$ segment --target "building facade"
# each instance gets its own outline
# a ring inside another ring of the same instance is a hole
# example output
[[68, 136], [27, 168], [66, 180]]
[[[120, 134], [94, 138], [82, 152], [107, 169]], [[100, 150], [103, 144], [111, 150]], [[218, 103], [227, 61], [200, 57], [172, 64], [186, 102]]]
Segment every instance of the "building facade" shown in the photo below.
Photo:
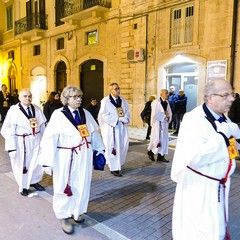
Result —
[[158, 96], [161, 89], [174, 85], [177, 91], [183, 88], [188, 98], [187, 111], [202, 103], [202, 91], [207, 81], [216, 78], [220, 78], [231, 82], [236, 92], [240, 92], [240, 71], [237, 67], [240, 60], [238, 56], [238, 40], [239, 26], [238, 22], [239, 8], [237, 0], [94, 0], [0, 0], [0, 83], [7, 85], [10, 92], [15, 89], [30, 88], [34, 97], [34, 103], [41, 106], [51, 91], [60, 91], [67, 85], [73, 84], [79, 86], [84, 91], [83, 105], [87, 104], [93, 96], [100, 102], [101, 98], [108, 94], [108, 85], [112, 82], [118, 82], [121, 88], [121, 95], [127, 99], [131, 107], [131, 124], [135, 126], [143, 126], [139, 115], [149, 96], [154, 94]]

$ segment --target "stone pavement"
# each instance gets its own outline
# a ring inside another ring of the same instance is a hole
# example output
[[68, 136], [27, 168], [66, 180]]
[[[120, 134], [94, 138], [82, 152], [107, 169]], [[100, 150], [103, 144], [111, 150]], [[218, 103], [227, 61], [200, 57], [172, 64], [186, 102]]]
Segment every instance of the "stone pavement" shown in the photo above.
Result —
[[[170, 176], [171, 162], [177, 138], [170, 136], [170, 146], [168, 158], [170, 163], [153, 162], [148, 159], [146, 154], [146, 150], [148, 142], [145, 139], [146, 128], [133, 128], [129, 127], [129, 133], [131, 141], [126, 163], [123, 169], [123, 178], [117, 178], [110, 174], [108, 167], [103, 171], [97, 171], [93, 170], [90, 201], [85, 223], [78, 227], [73, 235], [69, 236], [63, 233], [57, 220], [54, 216], [51, 204], [53, 191], [51, 177], [45, 175], [43, 179], [42, 183], [46, 188], [46, 192], [33, 192], [32, 198], [24, 198], [18, 193], [16, 184], [12, 177], [7, 157], [5, 153], [0, 155], [0, 208], [1, 212], [0, 217], [0, 239], [16, 240], [31, 239], [61, 239], [100, 240], [126, 240], [130, 239], [135, 240], [172, 240], [171, 225], [172, 207], [175, 189], [175, 183], [171, 181]], [[237, 170], [232, 178], [232, 186], [230, 195], [230, 219], [229, 226], [232, 236], [232, 240], [236, 240], [240, 239], [240, 227], [239, 223], [240, 213], [240, 173], [239, 169], [240, 165], [238, 161]], [[3, 141], [0, 136], [0, 151], [2, 154], [3, 148]]]

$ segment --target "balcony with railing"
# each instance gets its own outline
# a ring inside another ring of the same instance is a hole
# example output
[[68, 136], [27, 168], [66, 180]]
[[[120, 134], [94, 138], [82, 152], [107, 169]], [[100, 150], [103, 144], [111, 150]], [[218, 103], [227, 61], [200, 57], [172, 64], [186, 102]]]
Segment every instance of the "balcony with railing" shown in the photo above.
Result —
[[31, 35], [35, 35], [36, 36], [40, 35], [47, 30], [47, 16], [46, 14], [36, 13], [32, 13], [32, 14], [28, 16], [15, 21], [15, 36], [20, 34], [22, 35], [31, 37]]
[[60, 21], [67, 22], [76, 22], [93, 17], [102, 17], [104, 13], [108, 11], [111, 6], [111, 0], [66, 0], [64, 1], [63, 12], [63, 17]]

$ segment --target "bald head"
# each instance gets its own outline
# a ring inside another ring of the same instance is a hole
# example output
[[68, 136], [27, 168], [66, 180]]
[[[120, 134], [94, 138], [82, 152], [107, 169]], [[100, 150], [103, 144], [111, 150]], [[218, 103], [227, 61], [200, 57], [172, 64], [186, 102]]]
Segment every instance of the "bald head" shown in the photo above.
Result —
[[26, 106], [26, 107], [30, 106], [30, 105], [32, 101], [32, 94], [29, 89], [22, 89], [19, 94], [19, 99], [22, 105]]

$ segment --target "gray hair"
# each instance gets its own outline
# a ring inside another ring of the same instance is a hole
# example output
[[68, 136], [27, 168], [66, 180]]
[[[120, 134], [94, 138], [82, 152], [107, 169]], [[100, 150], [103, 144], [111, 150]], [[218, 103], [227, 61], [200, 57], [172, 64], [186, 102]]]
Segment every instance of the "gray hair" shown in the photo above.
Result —
[[69, 96], [75, 94], [79, 95], [83, 95], [83, 94], [82, 90], [78, 87], [74, 86], [66, 86], [63, 90], [60, 97], [61, 101], [63, 105], [67, 105], [68, 104]]
[[217, 89], [217, 88], [219, 85], [228, 83], [229, 84], [227, 81], [218, 79], [216, 79], [208, 81], [203, 90], [203, 98], [204, 102], [207, 102], [208, 100], [208, 96], [209, 96], [216, 93]]

